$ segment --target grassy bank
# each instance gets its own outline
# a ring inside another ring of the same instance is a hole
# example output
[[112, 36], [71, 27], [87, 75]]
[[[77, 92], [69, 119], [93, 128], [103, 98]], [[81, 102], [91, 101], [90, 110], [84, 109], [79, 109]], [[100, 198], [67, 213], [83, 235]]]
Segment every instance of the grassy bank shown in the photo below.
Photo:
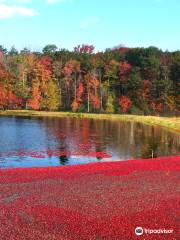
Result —
[[7, 116], [25, 116], [36, 117], [34, 116], [41, 117], [70, 117], [83, 118], [104, 119], [118, 120], [125, 121], [133, 121], [149, 125], [156, 125], [180, 132], [180, 117], [169, 117], [171, 118], [166, 117], [146, 116], [129, 115], [111, 114], [102, 114], [82, 113], [61, 112], [51, 112], [41, 111], [21, 110], [8, 110], [4, 111], [0, 111], [0, 115]]

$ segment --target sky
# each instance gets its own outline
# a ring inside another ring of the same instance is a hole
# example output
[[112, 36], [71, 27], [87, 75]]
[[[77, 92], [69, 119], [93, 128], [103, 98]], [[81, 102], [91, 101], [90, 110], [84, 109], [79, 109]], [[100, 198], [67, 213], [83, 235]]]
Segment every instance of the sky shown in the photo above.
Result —
[[40, 51], [46, 44], [55, 44], [60, 48], [65, 48], [71, 50], [79, 44], [91, 44], [95, 46], [96, 51], [101, 51], [121, 44], [130, 47], [141, 47], [156, 46], [163, 50], [174, 51], [180, 49], [180, 0], [0, 0], [0, 44], [9, 49], [13, 45], [19, 50], [26, 47], [33, 51]]

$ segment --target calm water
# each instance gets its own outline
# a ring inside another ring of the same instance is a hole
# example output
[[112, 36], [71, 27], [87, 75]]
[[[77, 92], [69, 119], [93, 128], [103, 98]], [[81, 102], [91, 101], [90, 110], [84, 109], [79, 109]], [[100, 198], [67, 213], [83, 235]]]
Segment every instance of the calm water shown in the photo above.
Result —
[[96, 120], [68, 118], [33, 118], [11, 117], [0, 117], [0, 168], [23, 167], [46, 166], [72, 165], [100, 161], [106, 161], [132, 159], [162, 156], [175, 155], [180, 155], [180, 134], [170, 132], [159, 127], [146, 126], [138, 123], [103, 120]]

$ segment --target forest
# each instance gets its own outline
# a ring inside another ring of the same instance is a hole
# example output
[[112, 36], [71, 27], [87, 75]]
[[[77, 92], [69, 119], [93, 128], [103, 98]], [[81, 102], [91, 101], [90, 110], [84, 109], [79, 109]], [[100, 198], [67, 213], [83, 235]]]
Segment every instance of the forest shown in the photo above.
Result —
[[103, 52], [95, 52], [94, 45], [79, 45], [72, 51], [64, 49], [59, 49], [53, 44], [49, 44], [43, 48], [42, 52], [33, 52], [26, 48], [18, 52], [14, 46], [9, 51], [0, 45], [0, 110], [15, 109], [29, 109], [47, 111], [66, 111], [81, 112], [133, 114], [142, 115], [179, 115], [180, 111], [180, 51], [171, 52], [167, 51], [163, 51], [155, 47], [141, 48], [130, 48], [123, 46], [107, 49]]

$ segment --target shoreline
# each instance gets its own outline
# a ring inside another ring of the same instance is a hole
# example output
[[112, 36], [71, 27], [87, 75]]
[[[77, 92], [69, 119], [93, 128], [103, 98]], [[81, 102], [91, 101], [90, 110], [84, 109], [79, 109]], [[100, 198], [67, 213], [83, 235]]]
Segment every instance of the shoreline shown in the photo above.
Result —
[[0, 170], [0, 190], [1, 194], [0, 203], [0, 214], [1, 228], [0, 233], [4, 240], [15, 239], [22, 240], [27, 239], [32, 240], [37, 239], [41, 240], [48, 239], [52, 239], [56, 240], [63, 239], [105, 239], [109, 240], [122, 239], [133, 240], [138, 239], [134, 231], [137, 226], [148, 229], [172, 229], [174, 233], [168, 234], [143, 234], [143, 238], [148, 239], [178, 239], [179, 233], [179, 223], [177, 218], [179, 209], [178, 201], [179, 201], [178, 189], [180, 162], [180, 156], [174, 157], [165, 157], [153, 159], [99, 163], [95, 163], [75, 166], [54, 167]]
[[[164, 162], [176, 160], [174, 161], [180, 161], [180, 155], [176, 155], [174, 156], [166, 156], [151, 158], [144, 158], [120, 160], [100, 162], [92, 162], [80, 164], [70, 165], [50, 166], [21, 167], [13, 168], [15, 167], [9, 168], [0, 168], [0, 173], [4, 171], [5, 172], [12, 174], [18, 172], [24, 172], [24, 170], [30, 172], [36, 171], [41, 172], [49, 170], [49, 171], [54, 170], [65, 172], [70, 170], [74, 171], [78, 171], [84, 168], [87, 169], [94, 169], [92, 168], [101, 169], [105, 169], [107, 165], [108, 166], [112, 165], [114, 168], [116, 164], [118, 167], [122, 164], [123, 165], [131, 165], [129, 170], [125, 173], [123, 174], [127, 175], [131, 173], [135, 170], [137, 170], [136, 167], [137, 166], [141, 164], [143, 165], [143, 170], [142, 168], [139, 170], [149, 171], [154, 170], [161, 170], [161, 167], [164, 171], [165, 169], [167, 164], [163, 165], [159, 164], [160, 168], [156, 169], [156, 164], [160, 161]], [[170, 164], [168, 164], [170, 168], [174, 169], [174, 165], [170, 166]], [[148, 163], [150, 163], [150, 167], [149, 169]], [[180, 169], [180, 164], [178, 169], [179, 171]], [[155, 162], [155, 166], [153, 165]]]
[[148, 125], [162, 127], [171, 130], [171, 131], [180, 132], [180, 117], [167, 117], [147, 116], [130, 115], [110, 114], [102, 114], [86, 113], [82, 113], [62, 112], [51, 112], [43, 111], [23, 110], [0, 110], [0, 116], [11, 116], [32, 117], [64, 117], [85, 118], [89, 119], [106, 120], [113, 120], [128, 121], [132, 121]]

